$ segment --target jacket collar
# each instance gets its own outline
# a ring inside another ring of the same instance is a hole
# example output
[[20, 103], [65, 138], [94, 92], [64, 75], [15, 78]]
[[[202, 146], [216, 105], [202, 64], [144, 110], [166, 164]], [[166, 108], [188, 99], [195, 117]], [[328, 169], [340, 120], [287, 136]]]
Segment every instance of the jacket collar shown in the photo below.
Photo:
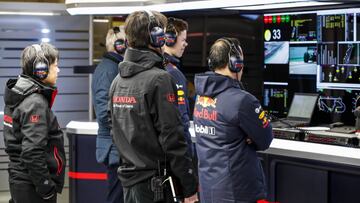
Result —
[[19, 104], [28, 96], [35, 92], [42, 94], [47, 100], [49, 105], [49, 108], [51, 108], [54, 102], [55, 98], [57, 94], [57, 89], [58, 88], [49, 86], [26, 75], [20, 75], [18, 79], [12, 79], [8, 80], [7, 84], [6, 84], [4, 100], [5, 100], [5, 104], [10, 106], [10, 108], [14, 108], [15, 107]]
[[112, 52], [108, 52], [104, 54], [103, 57], [111, 60], [118, 64], [119, 63], [122, 61], [123, 61], [124, 57], [116, 53]]
[[180, 61], [177, 57], [170, 55], [169, 54], [165, 52], [164, 55], [164, 56], [167, 61], [167, 62], [172, 64], [178, 68], [180, 67]]
[[131, 77], [139, 73], [153, 68], [154, 67], [161, 68], [163, 69], [164, 60], [163, 56], [154, 51], [150, 49], [142, 49], [128, 48], [125, 53], [124, 60], [124, 61], [120, 63], [119, 68], [119, 72], [121, 77]]
[[195, 75], [195, 80], [196, 94], [201, 95], [207, 96], [214, 97], [229, 88], [234, 87], [239, 89], [243, 89], [238, 81], [227, 76], [223, 75], [213, 72], [205, 72], [207, 73], [199, 74]]

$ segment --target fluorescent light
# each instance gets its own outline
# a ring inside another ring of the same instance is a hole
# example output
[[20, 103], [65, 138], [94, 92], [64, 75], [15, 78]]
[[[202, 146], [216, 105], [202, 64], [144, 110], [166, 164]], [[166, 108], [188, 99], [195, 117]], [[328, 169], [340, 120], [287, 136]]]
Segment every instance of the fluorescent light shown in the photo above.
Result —
[[263, 84], [266, 85], [275, 85], [282, 86], [286, 86], [289, 84], [285, 82], [270, 82], [264, 81]]
[[41, 38], [41, 42], [45, 42], [46, 43], [50, 42], [50, 39], [48, 38]]
[[146, 2], [150, 0], [65, 0], [65, 4], [80, 3], [115, 3], [128, 2], [132, 1], [130, 2]]
[[245, 6], [229, 8], [225, 8], [225, 9], [234, 10], [259, 10], [274, 9], [287, 8], [304, 7], [319, 6], [330, 5], [341, 4], [341, 2], [317, 2], [305, 1], [303, 2], [297, 2], [283, 3], [265, 4], [261, 5]]
[[[135, 4], [129, 4], [135, 2], [129, 0], [125, 1], [107, 0], [105, 2], [98, 0], [73, 0], [69, 1], [66, 1], [67, 7], [67, 11], [72, 15], [104, 14], [128, 14], [140, 10], [152, 10], [161, 12], [178, 11], [188, 10], [205, 9], [217, 8], [236, 7], [245, 7], [257, 5], [272, 4], [282, 3], [297, 2], [303, 2], [306, 0], [253, 0], [249, 1], [229, 0], [210, 0], [192, 1], [172, 3], [155, 3], [160, 1], [153, 0], [146, 2], [146, 6], [145, 4], [133, 5]], [[82, 5], [85, 1], [86, 3]], [[106, 4], [110, 2], [111, 4]]]
[[45, 34], [50, 33], [50, 29], [45, 28], [40, 31]]
[[139, 8], [134, 6], [132, 7], [114, 7], [108, 6], [110, 7], [86, 7], [68, 8], [67, 10], [70, 15], [80, 15], [97, 14], [101, 15], [102, 14], [129, 14], [135, 11], [141, 10], [143, 10]]
[[107, 23], [110, 21], [107, 19], [93, 19], [93, 22], [102, 23]]
[[15, 12], [7, 11], [0, 11], [0, 15], [27, 15], [44, 16], [50, 16], [59, 15], [59, 14], [51, 12], [29, 12], [13, 11]]

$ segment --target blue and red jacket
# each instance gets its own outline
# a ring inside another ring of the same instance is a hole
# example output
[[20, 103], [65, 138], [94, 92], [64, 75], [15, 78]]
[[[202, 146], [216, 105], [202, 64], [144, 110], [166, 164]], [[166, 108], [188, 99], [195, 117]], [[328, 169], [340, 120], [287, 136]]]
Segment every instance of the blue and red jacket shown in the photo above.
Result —
[[[199, 163], [199, 178], [202, 203], [237, 202], [255, 202], [261, 199], [265, 199], [267, 195], [263, 169], [255, 151], [267, 149], [272, 141], [272, 128], [270, 123], [261, 107], [260, 103], [254, 96], [242, 89], [239, 82], [229, 77], [212, 72], [195, 76], [195, 86], [197, 97], [193, 114], [196, 137], [196, 146]], [[248, 138], [252, 140], [252, 144], [246, 143]]]
[[178, 107], [181, 117], [182, 122], [184, 126], [184, 134], [186, 142], [187, 142], [189, 155], [192, 155], [193, 153], [191, 138], [191, 135], [189, 131], [190, 123], [190, 119], [189, 115], [190, 113], [188, 97], [187, 83], [187, 79], [179, 69], [180, 65], [180, 63], [179, 59], [173, 56], [171, 56], [166, 53], [165, 52], [164, 56], [168, 62], [166, 68], [167, 72], [171, 75], [176, 85], [177, 89]]

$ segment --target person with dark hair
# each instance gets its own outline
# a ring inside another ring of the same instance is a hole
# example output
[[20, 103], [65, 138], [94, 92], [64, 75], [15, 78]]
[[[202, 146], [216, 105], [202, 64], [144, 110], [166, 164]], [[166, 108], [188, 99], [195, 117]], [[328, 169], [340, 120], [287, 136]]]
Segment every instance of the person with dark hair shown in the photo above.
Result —
[[258, 200], [266, 198], [266, 186], [264, 178], [264, 173], [260, 162], [257, 157], [256, 151], [268, 149], [272, 140], [272, 127], [267, 117], [258, 100], [243, 88], [240, 81], [243, 73], [243, 64], [244, 56], [238, 40], [233, 38], [220, 38], [211, 46], [208, 61], [209, 66], [212, 71], [202, 74], [195, 75], [195, 87], [197, 96], [194, 111], [194, 124], [196, 136], [196, 146], [199, 163], [199, 177], [201, 196], [201, 202], [227, 202], [254, 203]]
[[188, 97], [187, 84], [187, 80], [184, 75], [180, 70], [180, 59], [183, 55], [184, 51], [188, 44], [186, 40], [187, 36], [188, 25], [187, 22], [181, 19], [169, 17], [168, 22], [165, 32], [166, 39], [165, 40], [165, 51], [164, 55], [168, 62], [166, 68], [168, 72], [173, 78], [176, 84], [177, 90], [178, 106], [181, 116], [182, 121], [184, 126], [184, 135], [187, 142], [190, 155], [193, 155], [191, 136], [189, 131], [190, 123], [190, 113]]
[[23, 50], [21, 59], [22, 73], [18, 79], [9, 79], [5, 88], [4, 130], [5, 150], [9, 157], [10, 162], [8, 167], [11, 198], [10, 202], [21, 203], [55, 203], [57, 200], [57, 193], [61, 193], [63, 187], [66, 162], [65, 157], [63, 134], [57, 121], [56, 117], [51, 109], [57, 92], [56, 83], [59, 71], [58, 64], [59, 54], [57, 49], [50, 44], [46, 43], [29, 45]]
[[122, 162], [118, 170], [119, 177], [123, 185], [125, 202], [132, 203], [173, 202], [180, 194], [174, 194], [170, 191], [173, 176], [180, 180], [180, 185], [176, 188], [180, 188], [183, 194], [185, 203], [197, 201], [197, 185], [191, 159], [187, 152], [187, 146], [184, 136], [184, 130], [177, 107], [176, 87], [170, 75], [164, 69], [163, 47], [165, 43], [165, 35], [163, 29], [167, 23], [166, 17], [159, 12], [143, 11], [137, 11], [130, 14], [125, 21], [125, 32], [129, 47], [126, 49], [124, 60], [119, 66], [119, 74], [114, 80], [110, 88], [109, 97], [110, 97], [109, 106], [111, 116], [113, 140], [119, 151]]
[[109, 119], [107, 110], [109, 98], [108, 96], [111, 83], [118, 73], [118, 65], [123, 59], [126, 48], [124, 26], [120, 27], [114, 27], [108, 30], [106, 37], [106, 49], [107, 51], [104, 55], [101, 61], [97, 66], [93, 75], [92, 86], [92, 97], [97, 121], [99, 126], [96, 141], [96, 161], [106, 166], [107, 170], [107, 175], [108, 189], [106, 201], [110, 203], [119, 203], [123, 202], [123, 192], [121, 183], [117, 176], [117, 170], [120, 164], [120, 159], [118, 151], [112, 140], [112, 138], [110, 134]]

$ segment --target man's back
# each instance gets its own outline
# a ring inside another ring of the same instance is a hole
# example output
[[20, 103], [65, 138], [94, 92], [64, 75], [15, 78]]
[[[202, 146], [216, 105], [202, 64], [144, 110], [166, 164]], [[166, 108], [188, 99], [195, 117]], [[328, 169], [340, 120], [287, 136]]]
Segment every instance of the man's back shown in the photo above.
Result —
[[[261, 166], [256, 154], [256, 150], [261, 150], [267, 148], [271, 141], [271, 129], [264, 125], [255, 109], [259, 107], [258, 101], [252, 95], [241, 89], [239, 84], [234, 80], [228, 77], [216, 74], [203, 74], [205, 75], [196, 76], [195, 81], [198, 96], [196, 102], [194, 113], [194, 125], [197, 138], [196, 144], [199, 163], [199, 175], [201, 190], [203, 194], [200, 199], [205, 202], [223, 202], [230, 199], [236, 201], [254, 201], [266, 197], [265, 182]], [[247, 142], [247, 138], [253, 139], [253, 144], [249, 145]]]
[[182, 179], [183, 185], [194, 191], [195, 184], [192, 175], [191, 162], [186, 153], [187, 149], [183, 134], [183, 128], [181, 124], [180, 115], [176, 108], [176, 97], [174, 93], [176, 88], [172, 81], [171, 76], [164, 70], [156, 67], [157, 62], [161, 62], [161, 58], [150, 51], [145, 51], [130, 49], [125, 57], [125, 62], [120, 63], [120, 74], [115, 78], [110, 90], [110, 106], [112, 118], [113, 134], [115, 143], [119, 149], [123, 163], [119, 169], [119, 176], [125, 187], [133, 185], [154, 175], [158, 170], [158, 162], [162, 168], [167, 167], [178, 177]]

